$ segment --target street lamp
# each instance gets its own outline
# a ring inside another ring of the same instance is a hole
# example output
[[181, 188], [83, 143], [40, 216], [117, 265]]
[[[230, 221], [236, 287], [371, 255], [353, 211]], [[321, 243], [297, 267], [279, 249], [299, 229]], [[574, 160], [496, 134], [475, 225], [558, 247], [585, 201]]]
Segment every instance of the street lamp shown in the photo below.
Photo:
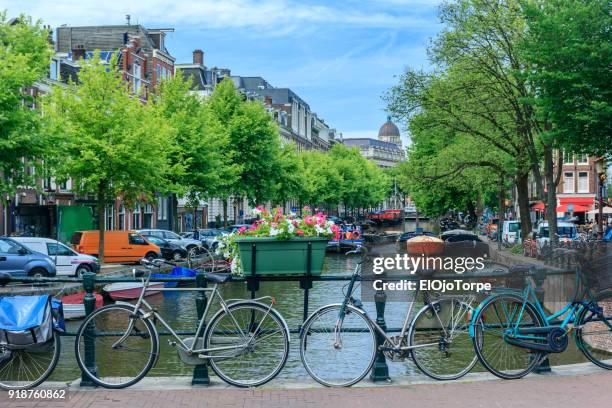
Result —
[[603, 217], [604, 195], [604, 189], [606, 178], [606, 171], [604, 163], [604, 159], [605, 158], [601, 157], [595, 160], [595, 169], [598, 176], [598, 197], [599, 201], [598, 208], [598, 230], [597, 239], [602, 241], [603, 237]]

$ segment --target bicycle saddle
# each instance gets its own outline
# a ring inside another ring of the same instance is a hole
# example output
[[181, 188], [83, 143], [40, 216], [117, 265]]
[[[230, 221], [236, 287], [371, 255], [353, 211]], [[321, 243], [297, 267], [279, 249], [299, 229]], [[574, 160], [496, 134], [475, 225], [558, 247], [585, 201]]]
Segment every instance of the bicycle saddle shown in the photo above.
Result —
[[204, 272], [204, 276], [206, 280], [211, 282], [218, 283], [223, 283], [227, 282], [231, 280], [231, 274], [229, 273], [214, 273]]

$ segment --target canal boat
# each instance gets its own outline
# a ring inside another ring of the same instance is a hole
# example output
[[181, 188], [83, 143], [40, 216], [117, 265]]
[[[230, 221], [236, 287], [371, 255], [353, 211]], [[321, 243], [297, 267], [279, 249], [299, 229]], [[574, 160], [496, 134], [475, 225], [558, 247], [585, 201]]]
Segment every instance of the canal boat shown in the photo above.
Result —
[[[63, 309], [64, 319], [69, 320], [84, 318], [86, 314], [84, 305], [83, 300], [87, 292], [82, 291], [74, 294], [63, 296], [61, 297], [61, 301], [63, 305]], [[96, 299], [95, 306], [96, 309], [103, 306], [103, 298], [99, 293], [94, 293], [95, 299]]]
[[397, 209], [387, 209], [389, 210], [378, 211], [367, 214], [366, 217], [368, 219], [379, 225], [393, 225], [400, 224], [403, 220], [401, 210]]
[[353, 224], [346, 224], [341, 227], [340, 235], [339, 239], [332, 240], [328, 242], [326, 249], [327, 252], [346, 252], [354, 249], [363, 245], [364, 245], [365, 241], [361, 233], [360, 227]]
[[[124, 300], [137, 299], [142, 291], [143, 283], [139, 282], [116, 282], [104, 286], [103, 291], [108, 294], [109, 297], [114, 300]], [[149, 296], [160, 292], [160, 290], [164, 288], [164, 282], [151, 282], [148, 286], [145, 296]]]

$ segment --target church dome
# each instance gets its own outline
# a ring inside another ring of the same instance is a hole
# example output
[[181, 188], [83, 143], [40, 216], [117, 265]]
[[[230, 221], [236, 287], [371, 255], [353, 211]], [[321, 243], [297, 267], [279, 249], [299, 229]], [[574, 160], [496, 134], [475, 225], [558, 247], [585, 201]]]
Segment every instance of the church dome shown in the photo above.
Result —
[[388, 117], [386, 122], [380, 127], [378, 134], [379, 139], [383, 139], [393, 137], [400, 137], [400, 132], [397, 126], [391, 121], [390, 117]]

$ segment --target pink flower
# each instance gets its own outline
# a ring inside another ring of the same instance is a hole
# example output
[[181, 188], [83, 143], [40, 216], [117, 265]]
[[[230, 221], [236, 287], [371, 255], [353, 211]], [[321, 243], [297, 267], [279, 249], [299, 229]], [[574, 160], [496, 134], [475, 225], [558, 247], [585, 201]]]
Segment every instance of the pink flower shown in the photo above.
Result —
[[313, 225], [314, 223], [313, 217], [309, 215], [308, 214], [305, 218], [304, 216], [304, 222], [308, 225]]
[[241, 234], [245, 232], [246, 231], [246, 227], [241, 227], [238, 229], [238, 233]]
[[300, 229], [298, 230], [296, 231], [298, 232], [296, 232], [298, 236], [302, 236], [304, 235], [304, 231]]
[[255, 231], [257, 229], [257, 225], [258, 224], [254, 223], [249, 227], [249, 231]]

